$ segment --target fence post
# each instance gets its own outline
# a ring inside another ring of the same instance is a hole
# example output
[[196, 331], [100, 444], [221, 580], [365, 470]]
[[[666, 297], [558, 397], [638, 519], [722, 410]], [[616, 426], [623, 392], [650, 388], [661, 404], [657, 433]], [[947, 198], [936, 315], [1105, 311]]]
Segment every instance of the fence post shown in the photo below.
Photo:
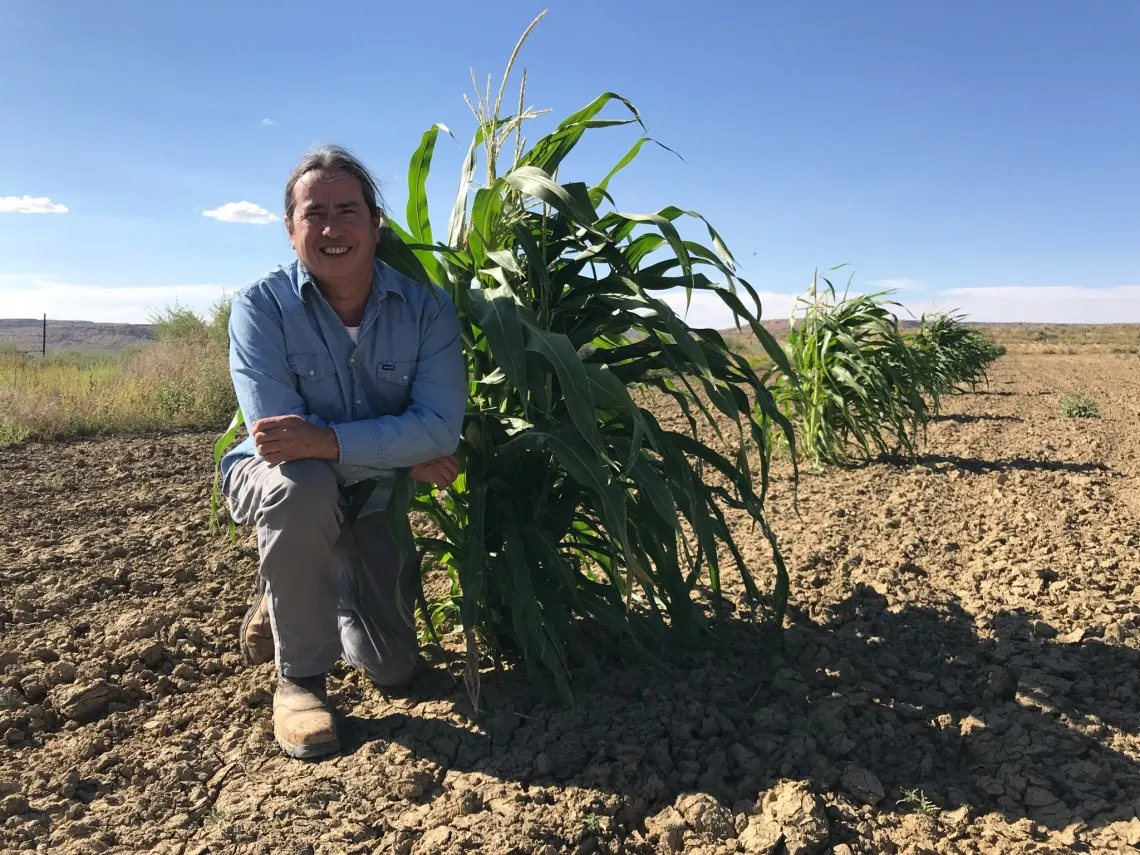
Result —
[[46, 343], [47, 327], [47, 323], [46, 312], [43, 317], [42, 340], [42, 346], [41, 353], [42, 357], [46, 357]]

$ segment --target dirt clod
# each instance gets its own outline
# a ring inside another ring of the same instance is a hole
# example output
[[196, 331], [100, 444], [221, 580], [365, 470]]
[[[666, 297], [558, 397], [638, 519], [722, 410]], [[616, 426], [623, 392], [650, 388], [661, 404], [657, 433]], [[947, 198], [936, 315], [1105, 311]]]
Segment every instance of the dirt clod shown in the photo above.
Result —
[[106, 711], [108, 705], [122, 697], [122, 690], [104, 680], [98, 680], [89, 684], [82, 684], [63, 688], [53, 700], [55, 706], [64, 717], [79, 722], [86, 722], [97, 718]]
[[782, 844], [788, 855], [816, 855], [826, 850], [829, 838], [829, 828], [823, 804], [807, 782], [786, 780], [778, 783], [762, 795], [757, 805], [758, 814], [752, 818], [747, 828], [740, 836], [740, 842], [748, 853], [773, 853]]
[[843, 772], [840, 782], [844, 792], [860, 803], [872, 806], [877, 805], [885, 797], [885, 790], [879, 779], [871, 772], [863, 768], [855, 766], [850, 766]]
[[684, 839], [687, 828], [687, 823], [680, 813], [670, 804], [657, 814], [646, 818], [645, 824], [649, 834], [649, 840], [661, 846], [668, 852], [681, 852], [685, 847]]
[[11, 687], [0, 687], [0, 710], [17, 710], [27, 705], [27, 700], [18, 689]]
[[692, 830], [698, 834], [714, 840], [726, 840], [737, 836], [731, 812], [712, 797], [702, 792], [681, 797], [676, 804], [677, 811]]
[[7, 817], [15, 817], [25, 814], [29, 809], [29, 804], [27, 798], [20, 794], [13, 794], [0, 799], [0, 815]]

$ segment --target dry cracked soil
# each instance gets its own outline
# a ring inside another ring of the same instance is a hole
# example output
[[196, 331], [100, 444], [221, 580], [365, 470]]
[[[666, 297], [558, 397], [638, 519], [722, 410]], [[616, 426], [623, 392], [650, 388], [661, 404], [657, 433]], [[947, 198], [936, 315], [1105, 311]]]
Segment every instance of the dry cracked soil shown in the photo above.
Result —
[[[949, 400], [915, 464], [887, 460], [860, 469], [801, 475], [796, 512], [787, 465], [777, 465], [768, 507], [794, 580], [792, 604], [780, 648], [767, 644], [750, 623], [730, 615], [716, 644], [664, 670], [634, 661], [613, 663], [603, 683], [581, 685], [574, 707], [548, 701], [512, 670], [487, 674], [478, 715], [445, 660], [428, 656], [408, 691], [387, 696], [344, 668], [330, 681], [344, 742], [342, 754], [318, 763], [288, 760], [271, 734], [272, 665], [244, 667], [237, 651], [237, 633], [257, 563], [249, 531], [232, 544], [207, 532], [212, 435], [193, 434], [27, 445], [0, 454], [0, 849], [59, 852], [257, 853], [914, 853], [1135, 852], [1140, 846], [1140, 589], [1140, 362], [1133, 356], [1007, 356], [995, 366], [987, 389]], [[1062, 395], [1080, 391], [1100, 401], [1099, 418], [1063, 420], [1057, 412]], [[764, 544], [736, 519], [747, 557], [763, 578], [770, 563]]]

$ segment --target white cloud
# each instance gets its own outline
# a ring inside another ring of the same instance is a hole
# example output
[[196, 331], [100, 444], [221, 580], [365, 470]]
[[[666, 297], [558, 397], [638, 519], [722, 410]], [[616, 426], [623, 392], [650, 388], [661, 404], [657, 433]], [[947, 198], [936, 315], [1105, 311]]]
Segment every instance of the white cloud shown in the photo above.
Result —
[[114, 323], [147, 323], [152, 312], [177, 304], [204, 313], [220, 299], [235, 292], [235, 287], [216, 284], [199, 284], [129, 287], [100, 287], [62, 282], [51, 277], [32, 275], [27, 276], [9, 274], [0, 276], [0, 318], [37, 318], [46, 313], [50, 320], [81, 320]]
[[916, 316], [923, 310], [955, 310], [966, 314], [969, 321], [986, 322], [1061, 323], [1140, 323], [1140, 284], [1101, 288], [1069, 286], [1006, 286], [953, 288], [908, 307]]
[[872, 284], [876, 291], [923, 291], [927, 290], [927, 286], [919, 281], [909, 278], [888, 278], [875, 280]]
[[[701, 328], [727, 329], [734, 328], [735, 324], [731, 311], [718, 295], [705, 291], [694, 290], [687, 311], [685, 290], [664, 291], [659, 295], [690, 327]], [[761, 320], [780, 320], [787, 319], [792, 310], [796, 295], [760, 291], [758, 295], [761, 303]], [[738, 289], [738, 295], [747, 309], [754, 310], [751, 299], [743, 289]], [[742, 318], [741, 327], [746, 325]]]
[[247, 201], [225, 203], [218, 208], [204, 211], [203, 215], [224, 222], [246, 223], [258, 225], [270, 224], [279, 218], [263, 207]]
[[0, 197], [0, 213], [42, 214], [47, 213], [65, 213], [69, 210], [66, 205], [53, 203], [48, 197], [32, 197], [25, 195], [21, 197], [10, 196]]
[[[1075, 323], [1140, 323], [1140, 284], [1100, 288], [1070, 286], [1004, 286], [950, 289], [936, 292], [925, 289], [909, 294], [901, 290], [890, 297], [902, 306], [893, 308], [903, 320], [916, 318], [926, 311], [952, 311], [963, 314], [972, 322]], [[690, 326], [729, 329], [734, 325], [731, 313], [718, 297], [707, 292], [694, 291], [687, 322]], [[788, 319], [798, 294], [760, 293], [763, 320]], [[663, 292], [662, 297], [682, 318], [685, 312], [685, 296], [682, 290]], [[852, 287], [851, 294], [870, 292]]]
[[260, 122], [261, 126], [271, 126], [277, 124], [273, 119], [265, 118]]

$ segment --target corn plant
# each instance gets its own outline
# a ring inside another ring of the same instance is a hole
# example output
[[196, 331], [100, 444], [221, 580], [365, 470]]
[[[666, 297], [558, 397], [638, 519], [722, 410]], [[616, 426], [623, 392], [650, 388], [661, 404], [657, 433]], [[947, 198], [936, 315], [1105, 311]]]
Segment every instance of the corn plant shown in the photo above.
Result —
[[926, 313], [921, 316], [919, 330], [905, 336], [906, 344], [911, 349], [916, 369], [915, 382], [928, 399], [931, 414], [940, 412], [942, 395], [975, 390], [988, 380], [987, 368], [1006, 351], [1004, 347], [991, 341], [979, 331], [964, 325], [962, 316], [945, 313]]
[[[480, 657], [514, 658], [569, 699], [572, 668], [599, 671], [602, 656], [620, 644], [658, 658], [711, 626], [692, 596], [697, 585], [707, 586], [716, 615], [721, 609], [725, 569], [735, 567], [752, 612], [778, 628], [788, 596], [788, 575], [764, 513], [773, 423], [794, 447], [792, 427], [748, 361], [728, 348], [717, 330], [690, 328], [661, 296], [678, 290], [714, 293], [759, 339], [775, 364], [789, 368], [784, 352], [759, 322], [761, 304], [716, 230], [697, 213], [670, 206], [651, 213], [627, 213], [616, 207], [610, 183], [652, 140], [641, 134], [609, 172], [592, 182], [560, 178], [566, 158], [590, 130], [645, 127], [635, 106], [622, 96], [605, 92], [530, 145], [521, 130], [538, 112], [525, 108], [525, 73], [516, 113], [501, 116], [503, 93], [477, 92], [475, 132], [461, 167], [456, 198], [444, 231], [434, 231], [425, 190], [443, 125], [428, 128], [411, 158], [406, 222], [389, 221], [377, 255], [399, 272], [446, 290], [459, 315], [470, 387], [460, 451], [464, 471], [451, 487], [441, 493], [402, 479], [388, 504], [390, 525], [408, 526], [408, 511], [424, 513], [432, 526], [417, 533], [417, 546], [450, 576], [451, 592], [429, 605], [421, 595], [420, 616], [429, 632], [454, 613], [465, 637], [467, 686], [478, 707]], [[726, 511], [743, 511], [771, 545], [774, 582], [764, 591], [737, 545]], [[684, 428], [667, 427], [653, 412], [663, 401], [677, 406]], [[678, 225], [688, 220], [709, 236], [706, 244], [683, 237]], [[621, 110], [619, 117], [602, 117], [606, 108]], [[481, 160], [486, 179], [474, 178]]]
[[906, 346], [895, 315], [887, 308], [896, 304], [883, 293], [849, 296], [846, 290], [840, 298], [830, 279], [816, 276], [808, 290], [798, 298], [790, 322], [786, 348], [791, 373], [779, 364], [765, 375], [774, 379], [773, 391], [783, 413], [797, 422], [801, 454], [815, 469], [825, 464], [846, 465], [882, 454], [915, 455], [915, 443], [926, 422], [929, 408], [912, 379], [920, 373], [912, 353]]

